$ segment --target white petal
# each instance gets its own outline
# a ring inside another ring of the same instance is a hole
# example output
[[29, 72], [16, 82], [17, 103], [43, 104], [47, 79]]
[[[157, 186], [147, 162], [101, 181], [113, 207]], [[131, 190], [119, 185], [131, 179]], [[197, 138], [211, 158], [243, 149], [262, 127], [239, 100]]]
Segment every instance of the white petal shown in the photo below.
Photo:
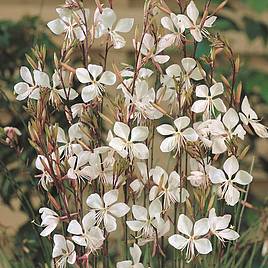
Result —
[[[74, 250], [69, 256], [67, 260], [68, 263], [71, 264], [75, 264], [76, 260], [76, 253]], [[70, 243], [72, 242], [68, 241], [66, 242], [70, 242]]]
[[198, 100], [194, 102], [192, 106], [191, 111], [193, 111], [195, 113], [203, 113], [206, 109], [208, 105], [208, 101], [206, 100]]
[[174, 134], [175, 132], [175, 130], [171, 125], [167, 124], [163, 124], [159, 126], [156, 129], [160, 134], [165, 136]]
[[194, 227], [194, 234], [195, 236], [199, 236], [206, 235], [208, 233], [209, 229], [209, 223], [208, 218], [205, 218], [201, 219], [195, 222]]
[[43, 87], [51, 88], [50, 87], [50, 82], [49, 78], [47, 74], [38, 70], [34, 70], [33, 72], [34, 78], [35, 83], [40, 86]]
[[102, 75], [99, 81], [101, 83], [107, 85], [113, 85], [116, 81], [116, 75], [113, 73], [109, 71], [105, 71]]
[[170, 245], [177, 249], [183, 249], [186, 245], [188, 243], [188, 239], [187, 239], [184, 237], [180, 235], [176, 234], [168, 238], [168, 241]]
[[235, 187], [230, 184], [229, 184], [228, 188], [225, 194], [225, 200], [228, 205], [233, 206], [237, 203], [238, 203], [240, 195], [240, 193]]
[[178, 222], [177, 227], [178, 231], [188, 236], [191, 236], [191, 233], [193, 228], [193, 224], [192, 222], [186, 215], [182, 214], [181, 214], [178, 219]]
[[196, 29], [191, 29], [190, 32], [191, 34], [197, 42], [201, 42], [203, 39], [201, 32], [198, 28], [194, 28]]
[[47, 25], [52, 32], [57, 35], [58, 35], [62, 34], [65, 30], [66, 25], [65, 24], [61, 19], [57, 19], [53, 20], [47, 23]]
[[187, 14], [190, 19], [191, 19], [194, 24], [195, 24], [198, 18], [199, 14], [199, 12], [194, 2], [192, 0], [187, 7]]
[[20, 74], [22, 79], [26, 82], [31, 85], [33, 85], [33, 81], [32, 76], [30, 71], [26, 66], [22, 66], [20, 69]]
[[56, 222], [55, 224], [51, 224], [49, 225], [44, 229], [43, 230], [40, 234], [40, 235], [44, 237], [49, 235], [50, 234], [56, 229], [57, 225]]
[[104, 205], [102, 200], [100, 196], [96, 193], [89, 195], [86, 201], [86, 203], [90, 208], [95, 209], [100, 209], [104, 208]]
[[117, 191], [119, 190], [115, 189], [105, 193], [103, 197], [104, 203], [105, 203], [105, 207], [111, 206], [110, 205], [115, 203], [117, 201], [119, 192]]
[[169, 62], [170, 56], [166, 55], [157, 55], [153, 57], [154, 61], [160, 64], [163, 64], [167, 62], [168, 60]]
[[179, 14], [177, 16], [178, 19], [178, 23], [182, 23], [183, 24], [186, 29], [187, 27], [187, 29], [192, 27], [193, 25], [192, 23], [187, 16]]
[[212, 27], [217, 18], [216, 16], [212, 16], [210, 17], [205, 20], [204, 27]]
[[79, 94], [72, 88], [68, 88], [65, 90], [63, 89], [57, 90], [58, 93], [63, 99], [68, 100], [66, 99], [70, 100], [74, 100], [77, 96], [78, 97]]
[[212, 247], [211, 243], [208, 239], [204, 238], [199, 239], [195, 240], [194, 239], [194, 244], [197, 251], [201, 254], [207, 254], [211, 252], [212, 251]]
[[96, 84], [92, 84], [88, 86], [87, 86], [82, 89], [82, 95], [81, 93], [82, 100], [86, 103], [92, 100], [98, 96], [98, 89]]
[[168, 17], [163, 17], [161, 20], [161, 22], [162, 26], [172, 32], [176, 32], [175, 31], [172, 20]]
[[226, 106], [225, 106], [223, 101], [219, 98], [215, 99], [212, 101], [215, 108], [219, 111], [223, 113], [227, 112], [226, 111]]
[[87, 245], [86, 239], [82, 236], [72, 236], [72, 240], [77, 244], [81, 246], [82, 246], [86, 247]]
[[89, 230], [94, 226], [95, 222], [95, 216], [96, 214], [94, 210], [91, 211], [84, 216], [82, 220], [82, 225], [85, 231], [88, 231]]
[[114, 133], [118, 136], [122, 138], [126, 141], [128, 141], [130, 132], [130, 130], [129, 126], [121, 122], [115, 122], [113, 132], [114, 130]]
[[135, 157], [142, 160], [148, 159], [149, 155], [149, 151], [146, 145], [141, 143], [135, 143], [137, 144], [133, 144], [132, 149], [133, 149], [133, 153], [134, 157]]
[[103, 11], [101, 15], [101, 17], [103, 24], [106, 28], [110, 28], [111, 29], [116, 20], [116, 16], [115, 12], [111, 9], [110, 8], [107, 8], [103, 9]]
[[83, 234], [83, 231], [81, 225], [76, 221], [78, 220], [72, 220], [69, 224], [67, 230], [68, 232], [72, 234], [79, 235]]
[[196, 61], [194, 59], [190, 58], [185, 58], [181, 60], [182, 64], [182, 65], [187, 74], [188, 74], [194, 69], [196, 65]]
[[155, 217], [156, 217], [156, 218], [160, 216], [160, 214], [162, 211], [162, 205], [159, 199], [157, 199], [153, 201], [149, 206], [149, 215], [151, 219]]
[[235, 182], [241, 185], [247, 185], [252, 182], [253, 177], [248, 172], [241, 170], [239, 170], [237, 174], [236, 173], [234, 180], [233, 178], [233, 182]]
[[141, 250], [137, 244], [135, 242], [133, 246], [133, 247], [130, 248], [130, 255], [132, 256], [133, 262], [134, 264], [138, 264], [140, 260], [142, 254]]
[[98, 76], [100, 76], [101, 72], [102, 74], [103, 68], [104, 67], [97, 65], [93, 64], [89, 64], [88, 66], [88, 70], [89, 72], [92, 76], [95, 81], [96, 81]]
[[213, 85], [210, 89], [211, 96], [214, 97], [215, 97], [222, 94], [224, 92], [224, 88], [222, 83], [220, 82], [221, 83], [217, 83]]
[[115, 27], [114, 31], [122, 32], [126, 33], [130, 31], [133, 26], [134, 22], [134, 19], [132, 18], [122, 18], [124, 19], [120, 19], [117, 23], [116, 27]]
[[145, 221], [147, 220], [147, 209], [141, 206], [137, 205], [133, 205], [132, 207], [132, 211], [133, 215], [136, 220]]
[[126, 221], [126, 223], [131, 230], [135, 232], [138, 232], [139, 231], [144, 227], [145, 223], [141, 221], [135, 220], [131, 221]]
[[108, 233], [115, 231], [117, 227], [116, 220], [114, 217], [108, 214], [105, 214], [104, 219], [104, 224], [105, 228]]
[[192, 128], [187, 128], [187, 129], [183, 131], [182, 135], [189, 141], [197, 141], [198, 139], [198, 135], [194, 129]]
[[113, 139], [109, 142], [109, 146], [113, 148], [115, 150], [124, 158], [126, 157], [128, 153], [125, 149], [126, 144], [125, 143], [121, 138], [115, 137], [116, 138], [111, 138]]
[[54, 258], [58, 257], [62, 255], [62, 249], [63, 249], [67, 250], [65, 237], [61, 235], [57, 234], [56, 233], [53, 237], [54, 244], [55, 244], [53, 248], [52, 257], [53, 258]]
[[208, 87], [205, 85], [200, 85], [196, 87], [196, 96], [199, 97], [205, 98], [208, 97], [208, 92], [209, 94], [208, 90]]
[[76, 75], [78, 79], [81, 83], [88, 83], [92, 81], [89, 74], [88, 70], [84, 68], [77, 68], [76, 71]]
[[239, 168], [239, 164], [235, 156], [232, 156], [228, 158], [223, 165], [223, 169], [226, 173], [228, 176], [228, 178], [230, 178], [237, 172]]
[[177, 140], [176, 136], [170, 136], [172, 137], [165, 138], [162, 142], [160, 146], [160, 150], [163, 152], [170, 152], [175, 149], [178, 144], [177, 145]]
[[214, 184], [218, 184], [223, 183], [227, 180], [226, 179], [225, 175], [223, 171], [212, 166], [209, 166], [208, 169], [209, 177], [211, 181]]
[[230, 130], [232, 130], [238, 123], [239, 122], [239, 118], [237, 112], [232, 108], [231, 108], [224, 114], [223, 118], [223, 122], [226, 127]]
[[133, 266], [132, 265], [132, 261], [127, 261], [129, 260], [125, 261], [122, 261], [117, 263], [116, 268], [132, 268]]
[[131, 132], [131, 141], [135, 141], [136, 142], [140, 141], [141, 142], [147, 139], [147, 138], [149, 134], [149, 132], [148, 127], [136, 126], [138, 127], [134, 127]]
[[238, 233], [235, 231], [230, 229], [226, 229], [224, 230], [223, 230], [219, 232], [218, 233], [219, 236], [227, 240], [231, 240], [232, 241], [238, 239], [240, 237]]
[[174, 123], [176, 127], [178, 130], [179, 131], [187, 127], [190, 123], [190, 118], [186, 116], [182, 116], [184, 117], [180, 117], [174, 120]]
[[130, 208], [124, 203], [117, 203], [113, 205], [109, 208], [109, 212], [114, 215], [114, 216], [118, 218], [118, 217], [122, 217], [126, 215], [129, 212]]

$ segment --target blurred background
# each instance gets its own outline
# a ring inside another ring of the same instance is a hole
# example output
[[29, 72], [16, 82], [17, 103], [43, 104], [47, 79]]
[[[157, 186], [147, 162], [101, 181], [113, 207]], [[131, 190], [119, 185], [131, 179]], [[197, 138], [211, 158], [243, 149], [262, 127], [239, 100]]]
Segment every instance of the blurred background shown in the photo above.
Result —
[[[61, 39], [54, 36], [46, 27], [47, 22], [57, 17], [55, 10], [56, 5], [63, 4], [63, 0], [0, 0], [0, 125], [1, 129], [0, 135], [3, 135], [3, 126], [15, 126], [21, 130], [20, 144], [23, 150], [20, 155], [0, 143], [0, 249], [5, 245], [5, 250], [13, 250], [19, 248], [18, 252], [11, 252], [16, 260], [25, 262], [26, 267], [33, 267], [28, 263], [28, 254], [38, 258], [39, 242], [45, 247], [47, 246], [44, 241], [36, 241], [36, 229], [31, 221], [36, 218], [36, 212], [41, 201], [37, 194], [37, 179], [33, 176], [37, 173], [33, 166], [35, 155], [27, 140], [27, 116], [23, 108], [22, 102], [17, 102], [13, 93], [13, 86], [19, 79], [18, 70], [21, 65], [27, 65], [25, 54], [31, 52], [31, 47], [37, 44], [45, 44], [48, 50], [48, 63], [52, 62], [53, 52], [57, 47]], [[215, 31], [221, 33], [229, 42], [235, 53], [239, 54], [241, 59], [241, 69], [238, 80], [242, 81], [244, 90], [250, 97], [252, 105], [260, 116], [263, 116], [263, 123], [268, 126], [268, 0], [231, 0], [220, 14], [219, 18], [215, 24]], [[267, 201], [268, 179], [268, 143], [264, 140], [252, 138], [248, 141], [250, 145], [250, 152], [246, 161], [246, 167], [248, 170], [253, 154], [256, 158], [254, 169], [254, 181], [251, 186], [249, 200], [255, 206], [264, 206]], [[135, 24], [142, 25], [143, 0], [114, 0], [114, 8], [119, 17], [135, 17]], [[118, 58], [125, 63], [132, 52], [132, 44], [127, 36], [127, 47], [119, 51], [111, 50], [110, 63], [118, 63]], [[0, 252], [0, 267], [12, 267], [6, 263], [1, 265], [1, 261], [8, 261], [5, 253], [1, 249]], [[256, 215], [248, 211], [246, 220], [249, 225], [256, 220]], [[198, 55], [207, 54], [209, 49], [205, 44], [198, 47]], [[174, 12], [178, 11], [174, 0], [165, 1]], [[228, 73], [224, 64], [218, 67], [219, 72]], [[212, 0], [212, 8], [222, 1]], [[196, 4], [200, 6], [206, 1], [196, 0]], [[94, 1], [87, 0], [88, 5], [93, 7]], [[95, 47], [96, 52], [100, 51], [102, 47]], [[95, 11], [91, 7], [91, 15]]]

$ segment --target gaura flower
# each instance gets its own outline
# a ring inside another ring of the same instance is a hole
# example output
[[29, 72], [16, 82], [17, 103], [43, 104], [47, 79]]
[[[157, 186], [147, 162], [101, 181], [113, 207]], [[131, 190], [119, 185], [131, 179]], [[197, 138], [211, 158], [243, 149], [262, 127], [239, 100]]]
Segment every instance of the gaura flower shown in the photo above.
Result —
[[83, 217], [82, 222], [82, 226], [79, 224], [77, 220], [72, 220], [69, 224], [67, 230], [69, 233], [73, 234], [72, 239], [78, 245], [86, 247], [89, 252], [87, 253], [94, 253], [99, 249], [101, 248], [105, 239], [103, 235], [103, 231], [97, 226], [94, 226], [95, 222], [94, 219], [95, 215], [95, 211], [91, 211]]
[[48, 75], [46, 73], [39, 70], [34, 70], [33, 73], [33, 78], [30, 71], [26, 66], [22, 66], [20, 69], [20, 75], [24, 82], [20, 82], [15, 85], [14, 88], [15, 93], [19, 95], [15, 98], [20, 101], [26, 99], [28, 96], [28, 98], [38, 100], [40, 97], [40, 88], [50, 88], [50, 84]]
[[149, 151], [146, 145], [139, 142], [142, 142], [146, 140], [149, 134], [148, 127], [139, 126], [135, 127], [130, 131], [130, 130], [129, 126], [121, 122], [115, 122], [113, 132], [119, 137], [113, 137], [109, 143], [109, 146], [113, 148], [115, 150], [124, 158], [125, 158], [129, 155], [132, 160], [134, 156], [135, 157], [139, 159], [148, 159]]
[[209, 88], [205, 85], [200, 85], [196, 87], [196, 96], [200, 98], [204, 98], [205, 99], [198, 100], [193, 103], [191, 110], [196, 113], [204, 113], [204, 118], [206, 119], [210, 119], [212, 114], [213, 115], [215, 116], [215, 109], [218, 111], [223, 113], [226, 112], [226, 108], [222, 100], [218, 97], [217, 96], [221, 95], [224, 91], [223, 84], [221, 83], [217, 83], [213, 85], [213, 86]]
[[41, 223], [41, 227], [45, 227], [45, 229], [39, 234], [42, 236], [47, 236], [53, 232], [56, 228], [58, 224], [60, 219], [58, 214], [49, 208], [43, 207], [39, 209], [39, 214], [40, 212], [42, 221]]
[[214, 236], [215, 235], [220, 241], [224, 242], [226, 240], [231, 240], [231, 241], [235, 240], [239, 238], [239, 234], [235, 231], [229, 228], [228, 227], [231, 220], [231, 215], [227, 214], [223, 216], [216, 216], [215, 208], [212, 208], [209, 212], [209, 224], [210, 230]]
[[76, 75], [78, 79], [81, 83], [85, 84], [89, 83], [90, 85], [85, 86], [82, 90], [81, 96], [84, 102], [88, 102], [96, 98], [97, 97], [101, 96], [105, 89], [105, 86], [109, 85], [113, 85], [116, 81], [116, 77], [115, 74], [110, 71], [107, 71], [103, 72], [103, 67], [98, 65], [90, 64], [89, 64], [87, 69], [83, 68], [77, 68], [76, 71]]
[[242, 102], [241, 109], [242, 112], [239, 113], [240, 118], [245, 125], [250, 125], [254, 130], [259, 137], [264, 138], [268, 138], [268, 132], [267, 127], [261, 124], [256, 113], [251, 107], [248, 100], [247, 96], [245, 96]]
[[155, 40], [153, 36], [147, 33], [144, 36], [141, 46], [141, 53], [148, 59], [152, 59], [153, 62], [156, 62], [160, 64], [166, 63], [170, 58], [168, 55], [161, 55], [160, 53], [166, 48], [166, 44], [158, 44], [157, 48], [156, 46], [155, 48]]
[[107, 232], [109, 233], [115, 231], [117, 227], [116, 220], [116, 218], [118, 218], [122, 217], [127, 214], [130, 209], [125, 203], [119, 203], [121, 202], [116, 203], [118, 198], [118, 194], [119, 194], [118, 190], [112, 190], [108, 192], [107, 192], [103, 195], [103, 199], [96, 193], [92, 194], [87, 198], [86, 202], [90, 209], [95, 211], [96, 212], [95, 219], [96, 224], [99, 226], [102, 221], [104, 222], [104, 226]]
[[118, 33], [125, 33], [129, 32], [132, 28], [133, 27], [134, 19], [132, 18], [125, 18], [118, 20], [117, 24], [115, 26], [115, 23], [117, 19], [117, 17], [115, 13], [112, 9], [108, 8], [104, 8], [101, 13], [100, 13], [98, 8], [97, 7], [94, 17], [94, 22], [96, 26], [95, 31], [95, 38], [99, 38], [103, 36], [104, 34], [108, 34], [109, 35], [115, 49], [119, 49], [124, 47], [126, 43], [125, 39]]
[[132, 208], [132, 213], [134, 217], [135, 220], [131, 220], [126, 222], [128, 226], [131, 230], [135, 232], [139, 232], [139, 236], [143, 237], [144, 238], [152, 238], [154, 235], [155, 229], [160, 218], [160, 214], [162, 213], [162, 207], [161, 203], [159, 199], [155, 199], [154, 202], [153, 200], [149, 206], [149, 208], [147, 212], [147, 208], [137, 205], [133, 205]]
[[187, 116], [183, 116], [178, 118], [174, 120], [174, 123], [176, 127], [176, 129], [172, 126], [168, 124], [163, 124], [159, 126], [156, 128], [158, 132], [162, 135], [166, 136], [170, 136], [163, 140], [160, 146], [161, 151], [164, 152], [170, 152], [174, 150], [175, 148], [179, 152], [181, 147], [183, 147], [187, 141], [191, 141], [192, 142], [197, 141], [198, 137], [198, 136], [194, 129], [190, 127], [188, 128], [186, 127], [190, 124], [190, 120]]
[[150, 177], [151, 175], [155, 184], [151, 189], [149, 195], [149, 200], [151, 201], [157, 198], [159, 198], [163, 197], [164, 201], [163, 205], [165, 210], [166, 210], [170, 207], [171, 203], [180, 202], [185, 202], [189, 195], [188, 191], [184, 188], [180, 186], [180, 178], [179, 174], [175, 171], [172, 171], [169, 176], [166, 171], [162, 168], [158, 166], [154, 167], [156, 168], [150, 170]]
[[242, 185], [248, 185], [253, 179], [251, 175], [247, 172], [239, 169], [239, 164], [235, 156], [230, 156], [225, 162], [223, 166], [223, 171], [212, 166], [208, 166], [209, 177], [212, 183], [220, 185], [221, 194], [221, 198], [224, 198], [228, 205], [233, 206], [239, 201], [240, 193], [235, 184]]
[[194, 226], [192, 222], [186, 215], [182, 214], [179, 217], [177, 227], [178, 231], [185, 236], [179, 234], [175, 234], [168, 238], [168, 243], [177, 249], [182, 250], [186, 249], [186, 258], [187, 262], [191, 261], [195, 255], [195, 250], [201, 254], [207, 254], [212, 251], [212, 247], [211, 243], [208, 239], [203, 237], [209, 232], [209, 222], [207, 218], [203, 218], [195, 222]]
[[190, 29], [190, 32], [193, 37], [197, 42], [202, 42], [203, 38], [202, 34], [206, 36], [209, 34], [205, 28], [211, 28], [213, 24], [217, 18], [216, 16], [207, 16], [202, 26], [201, 23], [197, 24], [197, 20], [199, 16], [199, 12], [196, 6], [192, 0], [187, 7], [186, 11], [187, 15], [188, 16], [182, 15], [177, 15], [178, 19], [183, 23], [185, 28]]
[[56, 267], [60, 268], [64, 268], [66, 267], [66, 263], [73, 264], [74, 264], [76, 260], [76, 256], [75, 247], [73, 243], [69, 240], [66, 240], [64, 236], [57, 234], [56, 233], [53, 237], [54, 246], [53, 249], [52, 254], [52, 258], [59, 258], [56, 262]]
[[56, 11], [60, 17], [56, 19], [51, 21], [47, 23], [47, 25], [52, 32], [57, 35], [61, 35], [61, 34], [65, 33], [65, 39], [72, 41], [75, 39], [82, 41], [85, 39], [86, 35], [86, 23], [85, 19], [87, 20], [89, 16], [89, 10], [85, 8], [85, 14], [86, 18], [84, 18], [84, 13], [80, 10], [73, 10], [66, 8], [57, 8]]
[[144, 268], [144, 266], [140, 261], [140, 260], [142, 253], [139, 247], [135, 242], [132, 248], [131, 246], [129, 250], [133, 261], [129, 260], [118, 262], [116, 266], [118, 268]]

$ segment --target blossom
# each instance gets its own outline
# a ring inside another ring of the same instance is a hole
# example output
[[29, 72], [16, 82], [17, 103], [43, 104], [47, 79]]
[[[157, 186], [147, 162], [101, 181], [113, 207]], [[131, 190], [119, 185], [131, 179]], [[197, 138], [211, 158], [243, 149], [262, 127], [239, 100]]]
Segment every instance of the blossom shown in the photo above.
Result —
[[57, 35], [62, 35], [60, 34], [65, 33], [65, 39], [72, 41], [75, 39], [79, 39], [77, 40], [82, 41], [86, 38], [86, 21], [89, 15], [89, 10], [85, 8], [85, 19], [83, 12], [80, 10], [73, 10], [66, 8], [57, 8], [56, 11], [60, 17], [56, 19], [51, 21], [47, 23], [47, 25], [52, 32]]
[[132, 213], [134, 217], [135, 220], [126, 221], [127, 224], [130, 229], [135, 232], [139, 232], [142, 237], [146, 238], [150, 238], [154, 236], [154, 230], [157, 226], [157, 222], [159, 221], [160, 215], [162, 212], [162, 207], [161, 203], [158, 199], [154, 199], [149, 206], [148, 211], [147, 212], [147, 208], [137, 205], [133, 205], [132, 208]]
[[155, 41], [153, 36], [147, 33], [145, 33], [141, 46], [141, 53], [148, 59], [152, 59], [154, 63], [155, 62], [156, 62], [160, 64], [166, 63], [170, 58], [168, 55], [160, 55], [160, 54], [166, 47], [166, 45], [164, 44], [160, 44], [160, 42], [156, 48], [155, 45]]
[[72, 156], [68, 159], [68, 163], [70, 167], [67, 173], [68, 178], [76, 180], [76, 179], [81, 180], [85, 179], [88, 180], [92, 177], [91, 176], [89, 165], [85, 165], [88, 163], [91, 152], [87, 151], [81, 151], [79, 154]]
[[76, 256], [75, 247], [73, 243], [69, 240], [66, 240], [64, 236], [57, 234], [56, 233], [53, 237], [54, 245], [52, 253], [52, 258], [56, 258], [60, 257], [56, 262], [56, 267], [63, 268], [67, 267], [66, 266], [66, 262], [70, 264], [74, 264], [76, 260]]
[[128, 260], [124, 261], [118, 262], [116, 266], [118, 268], [144, 268], [144, 266], [140, 261], [141, 256], [142, 254], [141, 250], [137, 244], [135, 242], [133, 246], [134, 247], [130, 247], [130, 254], [132, 258], [133, 261]]
[[117, 17], [115, 13], [112, 9], [108, 8], [103, 8], [101, 15], [98, 8], [96, 11], [94, 17], [94, 21], [96, 26], [95, 31], [95, 38], [99, 38], [105, 34], [109, 35], [115, 49], [119, 49], [124, 47], [126, 43], [125, 39], [118, 33], [125, 33], [129, 32], [132, 28], [133, 27], [134, 19], [132, 18], [125, 18], [118, 20], [117, 24], [115, 26], [115, 23], [117, 19]]
[[112, 190], [108, 192], [107, 192], [103, 195], [103, 199], [96, 193], [92, 194], [87, 198], [86, 202], [89, 207], [93, 210], [96, 211], [95, 220], [98, 226], [99, 226], [103, 220], [105, 228], [108, 233], [116, 230], [117, 226], [116, 222], [116, 218], [118, 218], [122, 217], [127, 214], [130, 208], [124, 203], [116, 202], [118, 198], [118, 194], [119, 194], [118, 190]]
[[28, 96], [28, 98], [38, 100], [40, 97], [40, 88], [50, 88], [50, 84], [48, 75], [46, 73], [39, 70], [34, 70], [33, 73], [33, 78], [30, 71], [26, 66], [22, 66], [20, 69], [20, 73], [21, 77], [24, 82], [20, 82], [15, 85], [14, 88], [15, 93], [19, 95], [15, 98], [20, 101], [26, 99]]
[[145, 141], [147, 139], [149, 132], [148, 127], [139, 126], [135, 127], [130, 131], [130, 130], [129, 126], [121, 122], [115, 122], [113, 130], [114, 132], [118, 137], [113, 137], [109, 143], [109, 147], [110, 146], [115, 150], [124, 158], [125, 158], [129, 155], [132, 160], [134, 156], [135, 157], [139, 159], [147, 159], [149, 154], [148, 147], [144, 144], [139, 142]]
[[60, 220], [58, 214], [49, 208], [43, 207], [39, 209], [39, 214], [40, 212], [42, 221], [41, 223], [41, 227], [45, 227], [45, 229], [39, 234], [42, 236], [47, 236], [53, 232], [56, 228]]
[[238, 161], [235, 156], [230, 156], [225, 162], [223, 166], [223, 171], [212, 166], [208, 167], [210, 181], [214, 184], [219, 184], [221, 189], [221, 198], [225, 197], [224, 198], [228, 205], [233, 206], [239, 201], [240, 194], [239, 190], [235, 186], [235, 184], [244, 185], [248, 185], [253, 179], [251, 175], [247, 172], [243, 170], [239, 170], [239, 165]]
[[77, 220], [72, 220], [69, 224], [67, 230], [69, 233], [73, 234], [72, 239], [78, 245], [86, 247], [90, 254], [91, 252], [95, 253], [95, 251], [102, 247], [104, 239], [103, 232], [98, 226], [94, 226], [95, 221], [94, 220], [95, 212], [91, 211], [83, 217], [82, 222], [82, 226], [79, 224]]
[[195, 248], [198, 253], [203, 254], [207, 254], [212, 251], [212, 247], [211, 243], [208, 239], [203, 237], [209, 232], [209, 222], [207, 218], [203, 218], [195, 222], [195, 225], [186, 215], [182, 214], [179, 217], [177, 226], [177, 230], [185, 236], [179, 234], [175, 234], [168, 238], [168, 243], [177, 249], [182, 250], [186, 249], [186, 259], [189, 263], [193, 258], [195, 254]]
[[245, 96], [242, 102], [241, 109], [242, 112], [239, 113], [240, 118], [245, 125], [250, 125], [254, 130], [259, 137], [264, 138], [268, 138], [268, 131], [266, 126], [265, 126], [258, 122], [260, 121], [256, 113], [251, 107], [248, 100], [247, 96]]
[[150, 170], [150, 177], [151, 175], [155, 184], [151, 189], [149, 195], [149, 200], [151, 201], [157, 198], [161, 198], [163, 195], [164, 201], [164, 208], [165, 210], [169, 208], [171, 204], [171, 203], [180, 202], [185, 202], [189, 195], [188, 191], [184, 188], [180, 186], [180, 178], [179, 174], [175, 171], [172, 171], [169, 176], [166, 171], [162, 168], [158, 166], [154, 167], [156, 168]]
[[104, 92], [106, 84], [107, 85], [112, 85], [116, 82], [116, 78], [115, 74], [110, 71], [107, 71], [103, 72], [103, 67], [98, 65], [93, 64], [89, 64], [87, 69], [83, 68], [77, 68], [76, 71], [76, 75], [78, 79], [81, 83], [85, 84], [89, 83], [90, 85], [85, 86], [82, 90], [81, 96], [84, 102], [88, 102], [94, 99], [99, 96], [102, 96], [102, 92]]
[[190, 29], [191, 34], [197, 42], [201, 42], [203, 39], [202, 34], [207, 35], [208, 33], [205, 28], [211, 28], [213, 24], [217, 18], [216, 16], [207, 16], [203, 24], [204, 25], [198, 24], [197, 25], [197, 20], [199, 16], [199, 12], [196, 6], [192, 0], [187, 7], [186, 11], [187, 15], [188, 16], [183, 15], [179, 15], [177, 16], [179, 20], [183, 23], [185, 28]]
[[176, 127], [176, 129], [172, 126], [168, 124], [163, 124], [159, 126], [156, 128], [158, 132], [162, 135], [166, 136], [170, 136], [163, 140], [160, 146], [161, 151], [164, 152], [170, 152], [177, 148], [178, 151], [180, 151], [180, 147], [184, 146], [187, 141], [197, 141], [198, 137], [198, 136], [194, 129], [190, 127], [188, 128], [186, 127], [190, 124], [190, 120], [187, 116], [183, 116], [178, 118], [174, 120], [174, 123]]
[[166, 17], [161, 18], [161, 23], [163, 27], [171, 32], [171, 33], [165, 35], [162, 39], [169, 43], [173, 44], [173, 43], [178, 46], [180, 46], [184, 37], [183, 34], [185, 30], [185, 27], [182, 21], [173, 13], [172, 14], [171, 12], [170, 17], [164, 16]]
[[229, 228], [228, 227], [231, 220], [231, 215], [227, 214], [223, 216], [216, 216], [215, 208], [212, 208], [209, 212], [209, 224], [210, 230], [220, 241], [224, 242], [224, 240], [231, 240], [231, 241], [235, 240], [239, 238], [239, 234], [235, 231]]
[[226, 112], [226, 108], [222, 100], [218, 97], [217, 96], [221, 95], [224, 91], [223, 84], [221, 83], [216, 83], [211, 87], [209, 88], [205, 85], [200, 85], [196, 87], [196, 96], [200, 98], [204, 98], [205, 99], [198, 100], [193, 103], [191, 110], [196, 113], [204, 113], [204, 118], [208, 119], [211, 118], [211, 115], [215, 115], [215, 109], [223, 113]]

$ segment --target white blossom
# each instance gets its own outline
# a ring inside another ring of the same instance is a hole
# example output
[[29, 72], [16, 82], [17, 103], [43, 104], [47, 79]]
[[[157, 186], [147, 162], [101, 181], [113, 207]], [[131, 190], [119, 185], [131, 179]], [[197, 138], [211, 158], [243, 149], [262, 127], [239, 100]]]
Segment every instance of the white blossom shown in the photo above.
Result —
[[42, 221], [41, 223], [41, 227], [45, 227], [45, 229], [39, 234], [42, 236], [47, 236], [53, 232], [56, 228], [58, 224], [60, 219], [58, 214], [49, 208], [43, 207], [39, 209], [39, 214], [40, 212]]

